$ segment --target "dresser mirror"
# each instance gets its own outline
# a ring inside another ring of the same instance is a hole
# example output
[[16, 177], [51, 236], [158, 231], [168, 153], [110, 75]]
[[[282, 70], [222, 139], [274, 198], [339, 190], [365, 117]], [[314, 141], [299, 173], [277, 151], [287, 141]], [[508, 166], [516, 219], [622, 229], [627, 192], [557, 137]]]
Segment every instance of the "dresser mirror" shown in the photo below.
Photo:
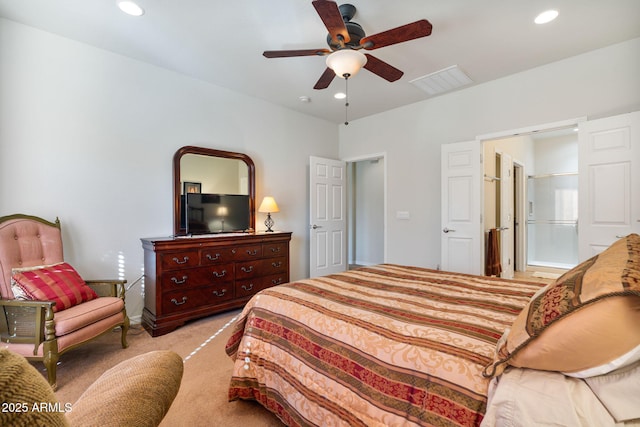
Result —
[[[232, 196], [237, 195], [248, 196], [248, 223], [251, 230], [255, 230], [255, 167], [251, 158], [245, 154], [191, 146], [186, 146], [179, 149], [175, 154], [173, 160], [174, 202], [174, 235], [183, 235], [191, 233], [185, 218], [185, 199], [189, 193], [211, 194]], [[219, 230], [224, 232], [224, 227]]]

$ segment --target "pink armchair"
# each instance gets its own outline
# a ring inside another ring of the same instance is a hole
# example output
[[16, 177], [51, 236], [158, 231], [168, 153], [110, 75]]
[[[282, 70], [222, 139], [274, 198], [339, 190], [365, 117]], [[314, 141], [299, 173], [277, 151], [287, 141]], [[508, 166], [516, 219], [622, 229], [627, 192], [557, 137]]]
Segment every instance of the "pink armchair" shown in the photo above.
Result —
[[95, 292], [88, 301], [63, 304], [34, 297], [28, 293], [29, 300], [17, 299], [12, 288], [12, 276], [17, 277], [24, 271], [44, 271], [52, 267], [46, 267], [64, 262], [60, 223], [58, 219], [53, 223], [37, 217], [17, 214], [0, 217], [0, 294], [0, 345], [31, 360], [42, 361], [46, 369], [49, 384], [56, 389], [56, 366], [60, 356], [65, 352], [116, 328], [121, 327], [121, 339], [123, 348], [127, 347], [126, 337], [129, 327], [129, 321], [124, 305], [125, 280], [103, 280], [85, 281]]

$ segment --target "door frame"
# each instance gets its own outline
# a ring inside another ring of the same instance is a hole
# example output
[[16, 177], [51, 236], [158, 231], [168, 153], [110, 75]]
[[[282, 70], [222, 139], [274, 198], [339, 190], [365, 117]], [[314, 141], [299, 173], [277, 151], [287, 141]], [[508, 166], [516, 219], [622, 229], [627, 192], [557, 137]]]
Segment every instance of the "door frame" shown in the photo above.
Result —
[[[347, 169], [351, 169], [353, 163], [378, 159], [383, 159], [383, 224], [383, 262], [388, 262], [387, 243], [387, 233], [388, 225], [387, 204], [388, 200], [387, 195], [387, 179], [388, 175], [387, 152], [380, 152], [345, 158], [339, 159], [345, 162]], [[353, 237], [349, 226], [351, 221], [351, 209], [347, 213], [347, 248], [349, 248]], [[350, 174], [347, 174], [347, 198], [351, 201], [352, 199], [354, 183], [349, 180]], [[351, 202], [347, 202], [347, 210], [349, 207]]]
[[[542, 124], [507, 130], [500, 131], [476, 136], [475, 140], [482, 145], [486, 141], [496, 139], [519, 136], [534, 133], [551, 131], [557, 129], [566, 128], [572, 126], [577, 126], [581, 123], [587, 121], [587, 117], [584, 116], [564, 120]], [[480, 208], [482, 213], [484, 205], [484, 186], [480, 185], [481, 198], [481, 204]], [[483, 271], [483, 267], [485, 263], [485, 256], [484, 251], [481, 255], [481, 265], [477, 267]], [[481, 226], [477, 231], [479, 238], [483, 238], [484, 231]], [[525, 245], [527, 244], [520, 239], [520, 245]]]
[[515, 203], [515, 228], [514, 232], [515, 240], [515, 266], [514, 271], [522, 272], [526, 271], [527, 263], [527, 214], [526, 185], [527, 183], [524, 171], [524, 164], [517, 159], [513, 159], [514, 171]]

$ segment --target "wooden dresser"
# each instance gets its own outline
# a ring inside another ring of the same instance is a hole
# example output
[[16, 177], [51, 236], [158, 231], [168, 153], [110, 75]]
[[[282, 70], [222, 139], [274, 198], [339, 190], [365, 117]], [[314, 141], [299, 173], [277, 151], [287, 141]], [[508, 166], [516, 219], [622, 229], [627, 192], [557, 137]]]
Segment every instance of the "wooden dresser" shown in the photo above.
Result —
[[144, 297], [145, 305], [142, 316], [142, 326], [154, 337], [168, 333], [190, 320], [242, 306], [259, 290], [289, 281], [289, 254], [290, 232], [257, 233], [211, 236], [203, 237], [187, 237], [143, 238], [145, 282]]

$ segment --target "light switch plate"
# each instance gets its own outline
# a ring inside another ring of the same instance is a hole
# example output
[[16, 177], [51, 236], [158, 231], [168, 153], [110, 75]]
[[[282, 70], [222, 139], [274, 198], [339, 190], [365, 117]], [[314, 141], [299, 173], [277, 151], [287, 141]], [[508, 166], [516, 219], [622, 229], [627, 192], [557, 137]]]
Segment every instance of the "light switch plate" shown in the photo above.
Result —
[[397, 211], [396, 214], [396, 218], [399, 219], [406, 220], [410, 219], [410, 213], [407, 211]]

